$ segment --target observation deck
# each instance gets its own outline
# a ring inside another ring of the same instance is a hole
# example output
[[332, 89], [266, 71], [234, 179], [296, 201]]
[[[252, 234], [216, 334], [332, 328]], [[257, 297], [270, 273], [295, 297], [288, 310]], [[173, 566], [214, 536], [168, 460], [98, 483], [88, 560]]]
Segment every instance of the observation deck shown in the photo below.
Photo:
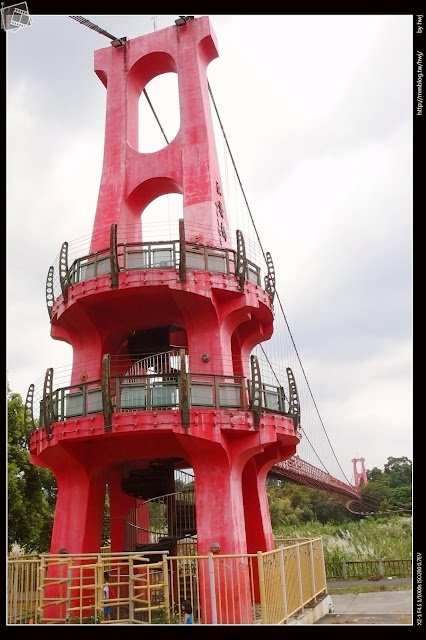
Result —
[[[278, 385], [265, 382], [266, 365], [250, 355], [249, 367], [243, 365], [240, 357], [224, 358], [211, 353], [191, 353], [191, 364], [188, 347], [154, 353], [119, 355], [103, 354], [101, 375], [90, 375], [96, 368], [86, 361], [71, 383], [54, 388], [54, 369], [48, 369], [41, 388], [31, 384], [26, 400], [26, 425], [30, 432], [30, 451], [36, 455], [59, 440], [73, 441], [101, 434], [152, 431], [193, 432], [204, 420], [228, 431], [256, 431], [267, 426], [297, 444], [300, 438], [300, 411], [297, 390], [291, 369], [287, 368]], [[119, 306], [122, 333], [129, 333], [137, 321], [141, 327], [140, 305], [135, 304], [135, 295], [149, 307], [150, 325], [155, 314], [155, 304], [161, 305], [163, 318], [168, 315], [163, 299], [172, 288], [186, 297], [205, 295], [217, 309], [229, 300], [244, 298], [244, 306], [251, 305], [253, 318], [261, 324], [266, 335], [272, 330], [275, 277], [272, 260], [268, 253], [265, 258], [266, 274], [262, 276], [261, 267], [247, 257], [243, 233], [236, 231], [236, 250], [186, 241], [183, 220], [179, 220], [179, 238], [153, 242], [117, 242], [117, 225], [110, 226], [110, 246], [76, 258], [68, 265], [68, 242], [62, 245], [57, 264], [49, 269], [46, 285], [46, 303], [52, 327], [52, 336], [71, 342], [72, 327], [87, 325], [87, 318], [100, 329], [109, 323], [113, 310]], [[177, 321], [175, 309], [170, 311], [169, 324]], [[174, 303], [169, 300], [169, 312]], [[122, 371], [126, 360], [128, 369]]]

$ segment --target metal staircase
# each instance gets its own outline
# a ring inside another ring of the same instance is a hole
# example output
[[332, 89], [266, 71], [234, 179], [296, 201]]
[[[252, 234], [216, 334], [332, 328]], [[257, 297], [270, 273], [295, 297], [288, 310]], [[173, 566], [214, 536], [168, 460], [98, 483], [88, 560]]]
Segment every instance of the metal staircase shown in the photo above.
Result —
[[[192, 475], [182, 471], [175, 471], [174, 475], [179, 474], [180, 484], [186, 485], [182, 490], [158, 496], [154, 496], [142, 501], [133, 509], [127, 513], [125, 521], [125, 547], [127, 551], [143, 551], [147, 556], [149, 551], [167, 551], [176, 554], [176, 544], [179, 540], [196, 536], [195, 498]], [[147, 479], [151, 470], [144, 469], [139, 471], [145, 478], [144, 491], [149, 493], [149, 483]], [[151, 488], [161, 486], [162, 473], [160, 469]], [[129, 479], [125, 488], [129, 493]], [[136, 478], [133, 474], [133, 483]], [[164, 474], [164, 484], [166, 479]]]

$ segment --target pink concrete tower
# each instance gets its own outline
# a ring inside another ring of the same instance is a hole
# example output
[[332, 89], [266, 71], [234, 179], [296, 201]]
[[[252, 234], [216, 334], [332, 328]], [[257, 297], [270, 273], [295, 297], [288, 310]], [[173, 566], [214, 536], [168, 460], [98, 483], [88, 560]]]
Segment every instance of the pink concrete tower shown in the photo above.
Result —
[[[257, 359], [251, 354], [254, 347], [272, 336], [274, 280], [272, 262], [268, 256], [268, 275], [262, 284], [258, 266], [247, 262], [243, 234], [231, 238], [214, 140], [206, 68], [218, 55], [215, 36], [207, 16], [201, 18], [95, 51], [95, 71], [107, 90], [104, 164], [89, 254], [68, 265], [67, 242], [62, 247], [59, 267], [60, 293], [55, 296], [53, 267], [49, 271], [46, 294], [53, 338], [69, 343], [73, 350], [72, 380], [68, 388], [54, 389], [54, 370], [46, 371], [40, 425], [30, 433], [31, 463], [51, 468], [57, 480], [58, 492], [50, 552], [65, 548], [70, 553], [95, 552], [100, 550], [106, 487], [110, 498], [112, 552], [126, 550], [126, 516], [143, 500], [173, 491], [174, 469], [189, 468], [194, 470], [197, 553], [206, 554], [217, 541], [223, 554], [263, 551], [275, 548], [266, 491], [266, 476], [273, 465], [294, 455], [299, 439], [299, 407], [296, 387], [290, 369], [287, 396], [282, 386], [265, 392]], [[177, 73], [181, 126], [175, 138], [161, 151], [145, 154], [138, 151], [138, 99], [150, 79], [167, 72]], [[169, 242], [144, 242], [144, 210], [159, 196], [172, 193], [183, 194], [183, 216], [179, 223], [179, 236]], [[27, 416], [32, 416], [31, 386], [27, 401]], [[166, 473], [155, 475], [159, 465]]]
[[359, 488], [361, 484], [368, 484], [368, 479], [364, 463], [365, 463], [365, 458], [357, 458], [352, 460], [353, 465], [353, 469], [354, 487]]

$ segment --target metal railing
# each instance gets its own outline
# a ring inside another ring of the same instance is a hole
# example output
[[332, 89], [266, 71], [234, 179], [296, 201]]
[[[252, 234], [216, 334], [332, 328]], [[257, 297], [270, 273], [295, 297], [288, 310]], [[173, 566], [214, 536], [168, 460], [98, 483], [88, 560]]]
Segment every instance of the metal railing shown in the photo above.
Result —
[[[117, 245], [118, 271], [131, 270], [139, 270], [163, 268], [169, 268], [178, 269], [180, 265], [180, 241], [175, 239], [170, 241], [143, 242], [137, 243], [122, 243]], [[236, 250], [185, 242], [185, 260], [187, 269], [198, 269], [230, 275], [237, 275]], [[69, 284], [73, 285], [88, 279], [111, 273], [111, 251], [109, 247], [103, 249], [75, 259], [68, 270]], [[247, 259], [245, 274], [246, 279], [260, 286], [261, 282], [261, 276], [260, 267]]]
[[[179, 556], [159, 555], [158, 561], [149, 563], [142, 553], [45, 554], [32, 558], [31, 580], [8, 579], [8, 623], [13, 625], [31, 622], [38, 624], [178, 624], [182, 622], [180, 615], [183, 600], [190, 600], [195, 624], [282, 624], [326, 593], [325, 571], [321, 538], [315, 538], [264, 553], [242, 554]], [[106, 603], [103, 593], [103, 572], [108, 570], [115, 595], [108, 603], [111, 609], [111, 620], [106, 620], [103, 613]], [[30, 571], [28, 561], [19, 559], [9, 560], [9, 573], [22, 576]], [[18, 602], [26, 602], [25, 610], [16, 606]]]
[[[149, 374], [112, 377], [111, 384], [112, 411], [151, 410], [173, 408], [180, 408], [182, 393], [182, 377], [180, 373], [161, 375], [155, 373]], [[186, 376], [187, 396], [190, 407], [203, 407], [220, 409], [229, 408], [240, 408], [244, 410], [249, 409], [252, 390], [251, 381], [239, 376], [231, 376], [190, 373]], [[102, 379], [98, 378], [52, 391], [50, 403], [53, 421], [57, 421], [103, 412]], [[262, 394], [263, 398], [262, 409], [287, 414], [289, 409], [282, 387], [262, 384]], [[40, 406], [39, 427], [44, 425], [42, 402]]]
[[40, 556], [36, 555], [27, 556], [8, 559], [8, 571], [7, 575], [8, 591], [8, 622], [14, 624], [22, 624], [29, 623], [30, 620], [34, 620], [39, 607], [40, 592], [39, 587]]
[[[196, 407], [219, 409], [252, 410], [255, 430], [259, 428], [261, 412], [271, 412], [284, 414], [292, 419], [295, 433], [299, 433], [300, 421], [300, 411], [297, 391], [291, 369], [287, 366], [287, 387], [262, 383], [257, 357], [251, 355], [252, 378], [248, 379], [240, 375], [227, 374], [199, 373], [189, 371], [188, 351], [182, 349], [134, 357], [134, 362], [124, 375], [111, 376], [111, 356], [105, 353], [102, 358], [102, 377], [89, 379], [86, 373], [82, 374], [78, 383], [54, 389], [53, 382], [54, 371], [50, 367], [46, 372], [42, 393], [35, 396], [33, 384], [28, 390], [24, 417], [25, 427], [29, 436], [37, 428], [45, 428], [49, 438], [52, 423], [103, 412], [105, 431], [111, 430], [111, 413], [140, 410], [145, 411], [168, 409], [180, 409], [182, 426], [189, 427], [190, 421], [189, 408]], [[117, 373], [117, 364], [114, 360], [114, 369]]]

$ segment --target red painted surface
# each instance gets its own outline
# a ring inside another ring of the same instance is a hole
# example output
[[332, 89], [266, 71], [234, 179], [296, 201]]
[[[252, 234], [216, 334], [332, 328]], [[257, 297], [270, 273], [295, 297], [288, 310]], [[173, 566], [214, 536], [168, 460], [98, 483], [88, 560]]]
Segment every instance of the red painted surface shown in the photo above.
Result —
[[[169, 193], [183, 194], [184, 217], [189, 239], [198, 236], [200, 243], [226, 247], [226, 241], [218, 233], [216, 202], [221, 200], [224, 228], [228, 227], [224, 200], [217, 192], [216, 183], [221, 184], [213, 133], [206, 70], [209, 63], [218, 56], [216, 40], [207, 17], [188, 22], [185, 27], [172, 27], [130, 40], [125, 47], [109, 47], [95, 52], [95, 71], [107, 89], [107, 101], [104, 166], [95, 221], [96, 234], [92, 240], [92, 251], [108, 245], [110, 224], [118, 223], [122, 238], [129, 242], [135, 239], [143, 210], [157, 197]], [[167, 72], [176, 72], [178, 77], [181, 125], [178, 133], [166, 148], [151, 154], [138, 153], [138, 101], [141, 93], [149, 81], [158, 75]]]
[[[105, 433], [103, 413], [53, 423], [50, 438], [43, 427], [35, 431], [30, 438], [31, 462], [49, 467], [57, 478], [58, 494], [50, 552], [55, 553], [64, 546], [70, 553], [100, 551], [105, 491], [108, 484], [111, 503], [111, 543], [113, 552], [124, 550], [124, 515], [137, 501], [121, 489], [121, 465], [127, 461], [181, 458], [194, 469], [198, 549], [199, 554], [209, 553], [212, 542], [220, 542], [222, 553], [243, 553], [274, 549], [266, 490], [266, 475], [273, 464], [294, 454], [299, 437], [290, 418], [263, 412], [257, 430], [251, 410], [190, 408], [190, 427], [183, 427], [179, 410], [113, 412], [110, 431]], [[182, 193], [186, 240], [223, 247], [229, 246], [229, 232], [225, 241], [218, 220], [228, 232], [226, 209], [223, 199], [210, 112], [206, 68], [218, 53], [208, 17], [190, 21], [183, 27], [171, 27], [127, 42], [123, 47], [101, 49], [95, 53], [95, 70], [107, 89], [107, 104], [104, 163], [90, 251], [108, 248], [111, 223], [117, 223], [120, 241], [141, 241], [143, 234], [143, 211], [156, 197], [169, 193]], [[252, 282], [247, 282], [241, 292], [236, 276], [188, 269], [186, 282], [180, 282], [176, 268], [120, 271], [118, 286], [112, 289], [110, 274], [89, 279], [70, 287], [66, 302], [60, 295], [52, 307], [51, 337], [68, 342], [73, 348], [72, 384], [101, 378], [103, 354], [126, 356], [126, 343], [133, 332], [168, 326], [177, 327], [175, 336], [185, 337], [191, 372], [251, 377], [248, 357], [253, 347], [273, 334], [273, 316], [269, 294]], [[165, 149], [149, 155], [137, 152], [137, 108], [139, 96], [149, 80], [169, 70], [178, 73], [181, 123], [178, 134]], [[121, 366], [115, 365], [114, 375], [123, 375], [133, 360], [123, 357]], [[249, 611], [239, 609], [235, 622], [246, 621]], [[242, 581], [250, 595], [250, 585], [246, 575]], [[206, 363], [201, 356], [207, 352], [211, 357]]]

